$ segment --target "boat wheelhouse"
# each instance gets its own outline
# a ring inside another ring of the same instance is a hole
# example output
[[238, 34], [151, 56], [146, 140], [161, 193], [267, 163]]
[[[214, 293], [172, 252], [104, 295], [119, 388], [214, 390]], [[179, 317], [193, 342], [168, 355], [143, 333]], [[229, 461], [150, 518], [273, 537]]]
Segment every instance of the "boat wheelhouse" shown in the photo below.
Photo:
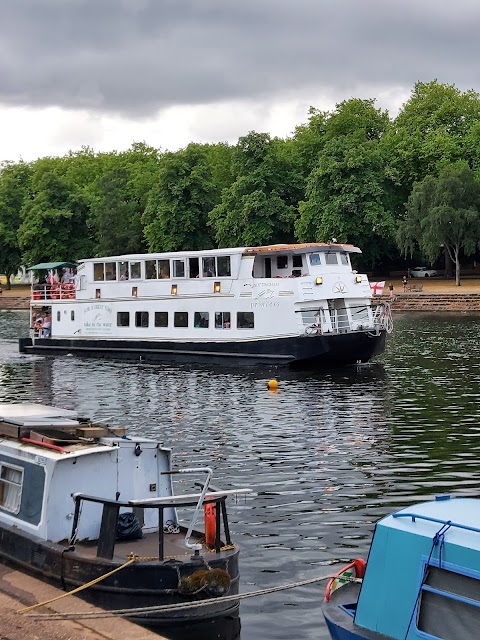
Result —
[[327, 585], [323, 611], [332, 640], [475, 640], [479, 637], [480, 619], [480, 499], [440, 496], [435, 500], [415, 505], [388, 516], [377, 523], [367, 562], [359, 558], [343, 569]]
[[[122, 427], [85, 420], [74, 411], [34, 404], [0, 404], [0, 557], [22, 569], [58, 584], [67, 590], [89, 587], [77, 594], [98, 606], [110, 610], [126, 609], [130, 620], [149, 626], [169, 626], [180, 622], [206, 620], [238, 612], [238, 599], [216, 603], [217, 596], [238, 594], [239, 581], [238, 548], [231, 539], [228, 523], [226, 502], [229, 495], [248, 493], [249, 489], [218, 490], [210, 486], [211, 468], [171, 468], [171, 451], [154, 440], [126, 434]], [[202, 480], [200, 492], [175, 495], [172, 478], [175, 474], [190, 474], [193, 480]], [[204, 521], [204, 531], [194, 530], [200, 515]], [[177, 606], [199, 602], [199, 607], [182, 609]]]
[[48, 315], [49, 332], [33, 332], [32, 337], [20, 339], [20, 351], [30, 353], [75, 353], [83, 355], [151, 360], [172, 360], [314, 365], [365, 362], [384, 350], [386, 334], [391, 330], [391, 316], [387, 304], [372, 304], [372, 294], [367, 276], [353, 270], [350, 257], [361, 250], [351, 245], [307, 243], [189, 252], [118, 256], [81, 260], [73, 282], [54, 282], [32, 285], [31, 312]]

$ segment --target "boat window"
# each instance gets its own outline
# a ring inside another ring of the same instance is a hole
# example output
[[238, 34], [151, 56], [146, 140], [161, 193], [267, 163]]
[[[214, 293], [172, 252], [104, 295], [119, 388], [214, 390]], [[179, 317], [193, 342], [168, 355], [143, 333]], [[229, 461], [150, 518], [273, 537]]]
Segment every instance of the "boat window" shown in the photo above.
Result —
[[94, 281], [104, 281], [104, 263], [94, 263]]
[[117, 278], [116, 273], [116, 263], [114, 262], [107, 262], [109, 263], [105, 263], [105, 280], [110, 281], [116, 281]]
[[168, 312], [155, 312], [154, 320], [155, 326], [156, 327], [168, 327]]
[[326, 264], [329, 265], [336, 265], [338, 264], [337, 253], [326, 253]]
[[293, 267], [296, 268], [302, 268], [303, 264], [302, 257], [302, 255], [293, 255]]
[[203, 277], [215, 277], [216, 275], [215, 257], [204, 257], [202, 260], [202, 271]]
[[217, 276], [223, 277], [224, 276], [231, 276], [231, 263], [230, 256], [218, 256], [217, 259]]
[[188, 313], [186, 312], [175, 312], [174, 315], [174, 326], [183, 328], [188, 327]]
[[341, 264], [346, 265], [350, 264], [349, 263], [348, 256], [346, 253], [342, 253], [338, 254], [340, 255]]
[[254, 329], [254, 312], [237, 312], [237, 328], [242, 329]]
[[158, 263], [158, 267], [159, 277], [162, 279], [169, 279], [170, 277], [170, 264], [169, 260], [159, 260]]
[[157, 267], [157, 261], [155, 260], [146, 260], [145, 263], [145, 278], [148, 279], [156, 279], [158, 278]]
[[309, 258], [311, 266], [317, 266], [321, 264], [321, 259], [319, 254], [317, 253], [311, 253], [310, 255], [309, 253]]
[[286, 269], [288, 266], [288, 256], [277, 256], [277, 269]]
[[71, 321], [74, 321], [75, 319], [75, 313], [72, 309], [71, 314]]
[[208, 328], [209, 326], [209, 313], [207, 312], [195, 312], [194, 317], [194, 327], [197, 328]]
[[451, 570], [430, 565], [424, 582], [422, 586], [417, 625], [418, 630], [437, 638], [444, 640], [477, 640], [480, 626], [480, 581], [478, 577], [467, 576]]
[[230, 329], [231, 325], [231, 316], [230, 312], [215, 312], [215, 328], [226, 329]]
[[23, 468], [8, 464], [4, 462], [0, 462], [0, 507], [7, 511], [14, 513], [18, 513], [20, 510], [24, 471]]
[[137, 327], [148, 328], [149, 324], [149, 313], [145, 311], [136, 311], [135, 314], [135, 326]]
[[189, 258], [188, 263], [189, 261], [189, 277], [191, 278], [195, 278], [199, 277], [199, 259], [197, 258]]
[[128, 263], [123, 261], [117, 263], [118, 277], [119, 281], [128, 280]]
[[57, 320], [59, 323], [61, 319], [61, 315], [60, 311], [57, 311]]
[[117, 312], [117, 326], [122, 327], [128, 327], [130, 324], [130, 316], [129, 312]]
[[184, 260], [173, 260], [173, 273], [174, 277], [179, 277], [181, 278], [185, 277], [185, 264]]
[[141, 264], [138, 260], [134, 262], [130, 262], [130, 278], [133, 279], [140, 279], [141, 277]]

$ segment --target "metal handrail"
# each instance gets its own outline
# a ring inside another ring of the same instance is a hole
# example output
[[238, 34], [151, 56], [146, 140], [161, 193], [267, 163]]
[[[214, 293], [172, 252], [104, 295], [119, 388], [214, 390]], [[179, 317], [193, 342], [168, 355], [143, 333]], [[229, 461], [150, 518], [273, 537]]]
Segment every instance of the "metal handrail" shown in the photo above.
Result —
[[397, 514], [392, 514], [394, 518], [407, 517], [411, 517], [413, 522], [417, 519], [428, 521], [444, 525], [448, 525], [451, 527], [457, 528], [474, 532], [480, 533], [480, 528], [474, 527], [453, 522], [454, 521], [440, 519], [413, 513], [395, 513]]

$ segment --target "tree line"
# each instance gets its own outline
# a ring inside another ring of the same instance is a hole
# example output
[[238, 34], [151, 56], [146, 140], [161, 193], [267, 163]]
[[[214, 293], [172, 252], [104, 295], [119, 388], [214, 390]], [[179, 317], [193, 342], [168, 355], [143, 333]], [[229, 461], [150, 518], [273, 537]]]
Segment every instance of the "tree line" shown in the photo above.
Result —
[[296, 127], [292, 135], [284, 139], [253, 131], [239, 138], [237, 145], [192, 143], [177, 152], [164, 151], [136, 142], [126, 151], [96, 153], [88, 147], [61, 157], [45, 157], [32, 162], [2, 162], [0, 172], [0, 273], [15, 274], [19, 266], [48, 261], [75, 261], [85, 257], [297, 242], [343, 242], [358, 245], [363, 251], [359, 267], [371, 271], [405, 265], [405, 258], [434, 262], [442, 258], [456, 267], [458, 285], [462, 260], [477, 253], [480, 236], [480, 95], [472, 90], [463, 92], [455, 86], [436, 82], [416, 83], [408, 100], [394, 119], [375, 105], [375, 99], [352, 99], [340, 102], [332, 112], [310, 109], [307, 122]]

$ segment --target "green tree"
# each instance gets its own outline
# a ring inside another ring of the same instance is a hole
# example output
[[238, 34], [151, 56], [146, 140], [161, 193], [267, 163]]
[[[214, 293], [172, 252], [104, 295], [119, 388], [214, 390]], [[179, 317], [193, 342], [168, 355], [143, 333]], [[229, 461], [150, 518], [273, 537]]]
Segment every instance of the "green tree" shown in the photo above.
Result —
[[17, 163], [4, 163], [0, 170], [0, 272], [5, 274], [7, 279], [7, 289], [11, 288], [10, 276], [17, 272], [22, 263], [22, 254], [18, 239], [18, 230], [20, 226], [20, 211], [28, 191], [31, 170], [31, 166], [23, 162]]
[[234, 152], [232, 160], [232, 170], [236, 180], [223, 192], [221, 202], [211, 210], [208, 222], [213, 229], [218, 246], [251, 246], [293, 240], [293, 227], [297, 202], [300, 193], [301, 177], [284, 141], [277, 139], [272, 140], [268, 134], [251, 132], [248, 135], [240, 138]]
[[428, 176], [414, 185], [412, 192], [408, 200], [405, 220], [400, 222], [398, 233], [398, 244], [405, 255], [411, 254], [417, 246], [433, 264], [444, 249], [455, 265], [456, 283], [460, 287], [460, 254], [472, 255], [480, 244], [480, 185], [466, 162], [459, 162], [453, 165], [445, 166], [437, 176]]
[[295, 227], [297, 235], [301, 241], [326, 241], [351, 242], [360, 246], [364, 253], [364, 261], [371, 266], [378, 262], [390, 246], [394, 246], [394, 220], [389, 206], [390, 192], [384, 176], [385, 162], [380, 143], [382, 137], [389, 126], [388, 114], [376, 108], [373, 100], [352, 99], [341, 103], [325, 122], [322, 147], [318, 153], [317, 163], [307, 180], [306, 199], [299, 204], [300, 216]]
[[211, 158], [212, 150], [208, 145], [190, 144], [183, 150], [167, 153], [162, 157], [156, 185], [152, 189], [143, 217], [145, 227], [144, 231], [150, 251], [168, 251], [208, 249], [214, 246], [212, 235], [207, 225], [208, 214], [217, 201], [218, 195], [213, 173]]
[[21, 222], [18, 232], [18, 240], [27, 266], [38, 262], [74, 260], [91, 255], [92, 243], [86, 223], [89, 210], [88, 201], [80, 185], [74, 183], [68, 174], [71, 158], [44, 158], [34, 162], [30, 184], [29, 195], [24, 201], [20, 214]]

